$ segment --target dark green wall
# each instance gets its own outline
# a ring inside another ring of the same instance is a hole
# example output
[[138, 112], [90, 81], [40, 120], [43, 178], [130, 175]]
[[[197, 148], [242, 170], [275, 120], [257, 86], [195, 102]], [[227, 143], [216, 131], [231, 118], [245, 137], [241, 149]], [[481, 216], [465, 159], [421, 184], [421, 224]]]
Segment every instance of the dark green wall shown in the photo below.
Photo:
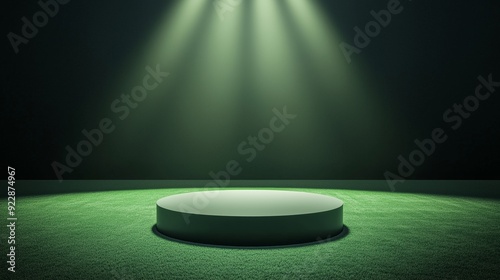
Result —
[[[184, 53], [182, 66], [169, 70], [172, 75], [155, 99], [146, 99], [144, 108], [139, 108], [124, 122], [117, 123], [116, 130], [104, 138], [103, 142], [70, 173], [63, 175], [66, 180], [182, 180], [210, 179], [209, 172], [225, 170], [229, 160], [239, 161], [242, 169], [235, 179], [302, 179], [306, 180], [383, 179], [387, 170], [397, 175], [399, 154], [406, 158], [416, 147], [413, 140], [428, 138], [436, 127], [444, 128], [449, 138], [407, 178], [432, 180], [453, 179], [498, 179], [500, 126], [498, 109], [500, 98], [494, 93], [455, 131], [443, 119], [443, 112], [473, 93], [478, 83], [477, 77], [492, 74], [494, 80], [500, 80], [500, 42], [498, 35], [500, 12], [498, 1], [400, 1], [405, 10], [393, 17], [390, 24], [349, 64], [342, 60], [342, 68], [353, 72], [359, 79], [361, 91], [331, 91], [319, 85], [316, 77], [338, 77], [337, 69], [316, 70], [308, 58], [316, 55], [304, 47], [308, 42], [293, 33], [299, 23], [284, 6], [280, 12], [285, 26], [301, 66], [297, 71], [312, 69], [319, 72], [306, 71], [303, 90], [296, 89], [305, 101], [287, 101], [286, 92], [273, 92], [281, 97], [262, 102], [257, 101], [255, 95], [272, 93], [255, 92], [259, 87], [280, 88], [279, 73], [259, 79], [252, 75], [252, 36], [252, 22], [262, 20], [262, 16], [245, 10], [253, 5], [247, 2], [237, 8], [243, 17], [240, 37], [244, 56], [240, 57], [241, 73], [248, 73], [238, 83], [234, 112], [229, 113], [224, 105], [201, 94], [218, 92], [203, 77], [207, 71], [219, 72], [219, 59], [215, 58], [200, 71], [196, 66], [210, 37], [202, 27], [216, 15], [210, 0], [199, 18], [191, 19], [199, 22]], [[16, 167], [18, 179], [57, 179], [51, 165], [55, 160], [64, 164], [67, 144], [74, 147], [83, 139], [81, 129], [94, 129], [103, 117], [110, 117], [109, 106], [114, 99], [141, 80], [140, 74], [128, 79], [131, 66], [169, 10], [179, 1], [73, 1], [61, 6], [58, 14], [15, 54], [6, 36], [3, 41], [2, 118], [4, 122], [2, 164]], [[384, 9], [389, 1], [325, 1], [316, 1], [327, 20], [326, 24], [348, 43], [353, 42], [355, 26], [363, 26], [373, 19], [369, 11]], [[249, 163], [237, 150], [238, 144], [268, 125], [274, 107], [281, 108], [285, 105], [299, 116]], [[20, 33], [22, 16], [30, 17], [40, 8], [35, 1], [6, 1], [2, 21], [2, 34]], [[337, 95], [353, 99], [347, 107]], [[340, 47], [333, 45], [331, 53], [341, 54]], [[197, 128], [185, 127], [197, 119]], [[230, 125], [237, 128], [230, 132], [222, 125]], [[355, 95], [367, 97], [357, 104]], [[234, 17], [220, 24], [230, 24]]]

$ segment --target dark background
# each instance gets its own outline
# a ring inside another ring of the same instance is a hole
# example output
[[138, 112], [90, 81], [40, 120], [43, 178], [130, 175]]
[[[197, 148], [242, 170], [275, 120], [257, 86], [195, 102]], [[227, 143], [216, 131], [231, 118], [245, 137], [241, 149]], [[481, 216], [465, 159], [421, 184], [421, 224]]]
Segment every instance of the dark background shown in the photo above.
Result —
[[[6, 36], [9, 32], [20, 33], [22, 16], [31, 17], [39, 8], [36, 1], [19, 1], [7, 0], [2, 11], [2, 57], [3, 151], [2, 164], [16, 167], [18, 179], [56, 179], [50, 164], [55, 160], [64, 161], [66, 144], [74, 146], [82, 138], [80, 130], [93, 128], [102, 117], [102, 108], [109, 105], [110, 99], [101, 99], [100, 92], [112, 81], [119, 80], [132, 54], [138, 52], [162, 17], [175, 1], [146, 0], [142, 1], [73, 1], [61, 6], [58, 15], [51, 19], [27, 45], [21, 45], [19, 55], [14, 53]], [[359, 55], [354, 55], [353, 64], [362, 63], [372, 78], [381, 87], [376, 98], [397, 116], [404, 125], [402, 129], [389, 129], [386, 133], [398, 144], [380, 157], [380, 164], [363, 164], [363, 157], [370, 158], [370, 153], [362, 147], [345, 143], [345, 152], [352, 160], [339, 170], [337, 160], [328, 161], [329, 150], [324, 148], [322, 160], [315, 165], [314, 161], [306, 162], [310, 168], [303, 168], [301, 155], [308, 154], [308, 147], [295, 151], [286, 164], [269, 165], [269, 159], [281, 157], [280, 151], [270, 148], [262, 158], [247, 166], [239, 179], [383, 179], [384, 170], [397, 170], [397, 155], [406, 155], [415, 148], [412, 140], [427, 138], [434, 128], [443, 126], [442, 115], [445, 110], [474, 93], [478, 76], [493, 73], [493, 80], [500, 80], [499, 30], [500, 24], [500, 2], [492, 1], [401, 1], [405, 11], [393, 18], [392, 23]], [[456, 131], [449, 133], [449, 138], [410, 179], [500, 179], [499, 140], [500, 132], [499, 108], [500, 100], [496, 92]], [[155, 162], [147, 160], [155, 153], [155, 144], [136, 143], [123, 151], [115, 151], [116, 144], [108, 140], [71, 174], [65, 176], [70, 179], [207, 179], [209, 170], [221, 170], [229, 158], [224, 156], [214, 162], [189, 171], [189, 165], [178, 165], [175, 157], [161, 169], [150, 167]], [[325, 1], [318, 1], [332, 23], [347, 40], [352, 42], [353, 26], [362, 26], [372, 19], [369, 11], [386, 7], [387, 1]], [[322, 112], [326, 119], [323, 140], [327, 141], [336, 132], [328, 131], [328, 112]], [[145, 129], [147, 137], [154, 138], [156, 126], [152, 126], [151, 130]], [[229, 149], [233, 149], [245, 137], [243, 133]], [[170, 139], [169, 145], [175, 149], [178, 139]], [[99, 165], [94, 163], [107, 158], [114, 158]], [[193, 164], [198, 160], [195, 155], [190, 157]]]

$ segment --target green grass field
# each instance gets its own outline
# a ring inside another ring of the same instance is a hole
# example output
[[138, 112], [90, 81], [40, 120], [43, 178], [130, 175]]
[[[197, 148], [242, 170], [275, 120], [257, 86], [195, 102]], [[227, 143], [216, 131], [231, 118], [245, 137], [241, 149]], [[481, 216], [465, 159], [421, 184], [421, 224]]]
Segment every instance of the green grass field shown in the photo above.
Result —
[[152, 228], [155, 223], [155, 200], [165, 196], [199, 189], [163, 189], [155, 190], [121, 191], [25, 197], [17, 197], [16, 273], [7, 273], [5, 259], [7, 229], [2, 230], [2, 279], [35, 279], [348, 279], [500, 279], [500, 201], [474, 198], [465, 198], [425, 195], [342, 190], [292, 189], [336, 196], [344, 201], [344, 222], [351, 232], [343, 238], [334, 241], [295, 247], [249, 249], [201, 246], [166, 240], [154, 234]]

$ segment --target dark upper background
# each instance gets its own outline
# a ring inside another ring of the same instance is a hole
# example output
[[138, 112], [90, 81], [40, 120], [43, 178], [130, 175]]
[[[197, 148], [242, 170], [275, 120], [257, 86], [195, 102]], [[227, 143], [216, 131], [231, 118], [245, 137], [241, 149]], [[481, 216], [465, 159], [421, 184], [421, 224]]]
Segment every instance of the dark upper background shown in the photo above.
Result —
[[[61, 7], [58, 15], [50, 20], [28, 44], [20, 46], [20, 53], [15, 55], [6, 37], [2, 40], [2, 97], [4, 126], [2, 133], [3, 165], [16, 166], [18, 179], [56, 179], [50, 164], [53, 160], [64, 161], [64, 147], [82, 139], [80, 132], [82, 128], [93, 128], [102, 116], [102, 110], [112, 99], [100, 99], [100, 92], [112, 81], [118, 80], [132, 53], [136, 53], [165, 13], [172, 5], [172, 1], [145, 0], [141, 1], [110, 1], [73, 1]], [[371, 158], [370, 150], [347, 143], [343, 152], [351, 159], [346, 168], [340, 168], [334, 157], [328, 162], [330, 150], [323, 148], [321, 160], [302, 160], [308, 153], [308, 147], [288, 152], [295, 153], [286, 164], [271, 165], [272, 159], [282, 157], [282, 151], [271, 147], [259, 159], [245, 167], [240, 179], [383, 179], [384, 170], [395, 171], [398, 163], [396, 159], [399, 154], [407, 155], [414, 148], [413, 139], [426, 138], [435, 127], [443, 126], [441, 114], [448, 108], [474, 92], [477, 76], [493, 73], [493, 78], [500, 81], [500, 3], [496, 1], [448, 1], [403, 1], [405, 9], [352, 63], [362, 63], [371, 77], [381, 87], [376, 98], [391, 110], [404, 125], [403, 129], [386, 131], [398, 145], [388, 148], [380, 157], [380, 163], [364, 164], [364, 158]], [[500, 127], [499, 110], [500, 98], [495, 94], [487, 101], [482, 103], [478, 111], [458, 130], [449, 134], [450, 140], [441, 146], [411, 178], [416, 179], [500, 179], [499, 145]], [[189, 162], [195, 163], [199, 160], [196, 155], [187, 155], [182, 158], [171, 157], [162, 169], [151, 168], [149, 158], [155, 156], [154, 130], [158, 126], [152, 126], [152, 131], [145, 130], [152, 141], [136, 143], [116, 151], [117, 144], [110, 140], [101, 146], [71, 174], [65, 176], [69, 179], [206, 179], [210, 170], [221, 170], [232, 154], [221, 151], [222, 156], [214, 161], [189, 170]], [[326, 1], [318, 1], [331, 21], [345, 38], [352, 42], [353, 26], [362, 26], [372, 18], [368, 11], [385, 7], [388, 1]], [[2, 35], [11, 31], [20, 34], [21, 16], [31, 17], [39, 8], [36, 1], [19, 1], [7, 0], [2, 11]], [[323, 142], [336, 134], [328, 129], [328, 112], [323, 112], [326, 117]], [[234, 149], [252, 130], [236, 139], [229, 149]], [[178, 139], [172, 139], [167, 143], [175, 149]], [[116, 158], [117, 154], [123, 157], [97, 164], [104, 159]]]

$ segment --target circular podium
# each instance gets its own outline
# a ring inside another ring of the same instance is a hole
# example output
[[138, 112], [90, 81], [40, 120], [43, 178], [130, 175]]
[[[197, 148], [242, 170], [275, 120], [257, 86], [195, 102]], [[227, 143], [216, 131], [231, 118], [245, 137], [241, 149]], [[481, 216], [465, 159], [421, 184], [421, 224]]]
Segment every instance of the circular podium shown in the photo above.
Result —
[[268, 190], [221, 190], [215, 191], [191, 192], [164, 197], [157, 201], [157, 230], [168, 237], [191, 242], [220, 245], [245, 246], [265, 246], [295, 244], [316, 241], [335, 236], [343, 231], [343, 202], [337, 198], [313, 193], [290, 191]]

